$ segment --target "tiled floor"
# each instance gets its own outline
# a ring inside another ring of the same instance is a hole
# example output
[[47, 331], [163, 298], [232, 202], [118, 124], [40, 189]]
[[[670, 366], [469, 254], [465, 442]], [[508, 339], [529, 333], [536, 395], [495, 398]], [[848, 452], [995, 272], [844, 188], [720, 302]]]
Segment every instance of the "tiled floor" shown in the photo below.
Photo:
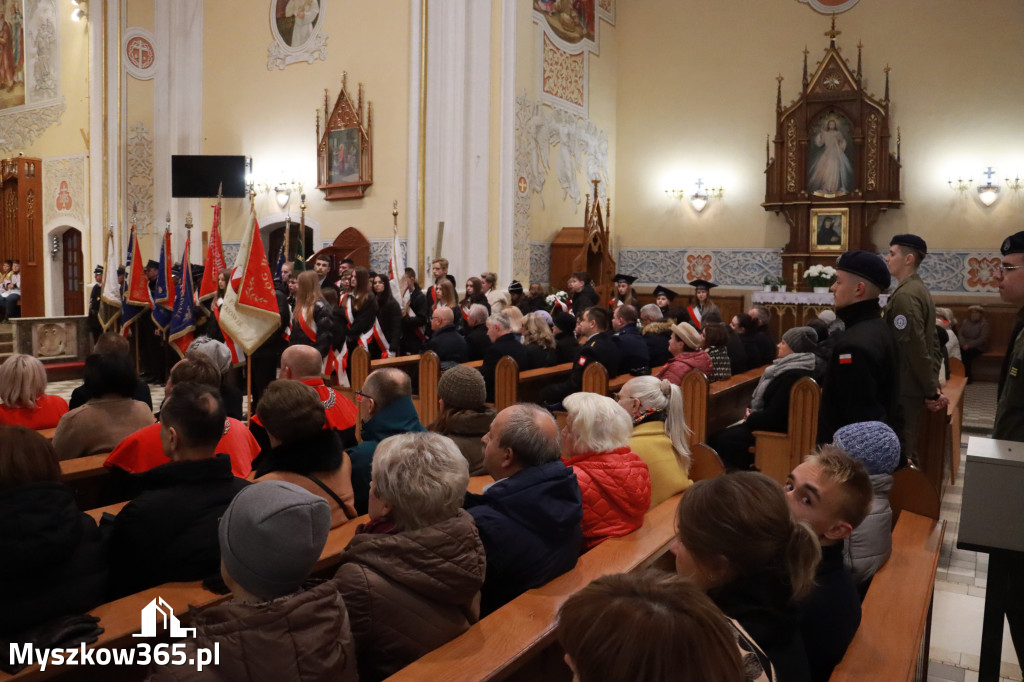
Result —
[[[74, 380], [50, 382], [47, 387], [47, 393], [61, 396], [69, 400], [74, 389], [83, 384], [81, 380]], [[155, 411], [159, 411], [159, 409], [164, 397], [164, 387], [161, 385], [149, 384], [152, 403]]]
[[[994, 418], [996, 389], [993, 383], [976, 383], [968, 386], [965, 397], [964, 426], [961, 448], [961, 463], [956, 485], [947, 485], [942, 502], [941, 516], [947, 521], [946, 533], [937, 571], [933, 609], [929, 671], [928, 682], [977, 682], [988, 559], [986, 554], [960, 550], [955, 548], [963, 488], [962, 484], [967, 441], [970, 436], [989, 436]], [[1008, 633], [1004, 628], [1002, 652], [1001, 680], [1021, 681], [1024, 677]]]

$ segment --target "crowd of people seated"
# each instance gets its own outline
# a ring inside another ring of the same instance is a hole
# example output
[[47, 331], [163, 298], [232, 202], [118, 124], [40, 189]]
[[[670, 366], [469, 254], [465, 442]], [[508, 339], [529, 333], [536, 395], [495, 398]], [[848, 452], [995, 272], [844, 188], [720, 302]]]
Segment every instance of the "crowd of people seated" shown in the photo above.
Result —
[[[630, 279], [622, 277], [610, 306], [599, 305], [581, 272], [571, 278], [572, 309], [537, 309], [517, 282], [501, 291], [492, 272], [468, 279], [466, 297], [457, 301], [444, 261], [434, 262], [435, 285], [424, 293], [407, 272], [395, 297], [386, 276], [346, 267], [335, 284], [323, 266], [295, 277], [292, 335], [248, 425], [227, 403], [235, 401], [220, 340], [202, 338], [170, 371], [163, 402], [155, 416], [122, 338], [103, 335], [87, 361], [75, 408], [46, 392], [46, 370], [36, 358], [15, 354], [0, 366], [0, 547], [11, 558], [0, 566], [1, 639], [55, 644], [70, 622], [89, 633], [95, 622], [72, 620], [104, 602], [168, 582], [201, 580], [211, 590], [230, 591], [231, 599], [191, 615], [197, 634], [188, 647], [221, 646], [218, 679], [383, 679], [460, 634], [513, 600], [573, 569], [582, 553], [642, 528], [647, 512], [682, 492], [673, 523], [675, 575], [645, 572], [602, 577], [567, 600], [560, 611], [556, 634], [577, 680], [827, 680], [856, 633], [865, 586], [891, 553], [891, 516], [887, 496], [895, 469], [907, 460], [896, 409], [897, 346], [877, 304], [886, 265], [877, 255], [852, 251], [838, 259], [837, 320], [789, 329], [773, 344], [767, 310], [756, 306], [725, 325], [702, 280], [690, 307], [674, 306], [664, 286], [657, 303], [639, 307]], [[763, 368], [745, 420], [712, 437], [730, 473], [694, 483], [690, 477], [691, 451], [680, 382], [693, 369], [717, 380], [757, 366]], [[409, 373], [392, 367], [373, 370], [358, 391], [336, 389], [325, 381], [325, 357], [339, 349], [377, 342], [379, 355], [402, 346], [409, 331], [442, 358], [436, 420], [421, 423]], [[822, 384], [820, 446], [793, 470], [784, 486], [752, 469], [752, 431], [786, 431], [790, 387], [807, 375]], [[110, 451], [106, 464], [128, 504], [96, 522], [78, 508], [72, 490], [61, 482], [59, 460]], [[545, 386], [541, 404], [518, 403], [497, 412], [491, 407], [497, 363], [508, 355], [523, 368], [551, 366], [568, 356], [573, 367], [565, 379]], [[633, 374], [614, 397], [581, 392], [582, 371], [600, 361], [612, 375]], [[310, 578], [331, 532], [351, 522], [354, 534], [332, 574]], [[181, 669], [154, 666], [152, 679], [194, 679]], [[470, 476], [489, 476], [481, 490], [470, 485]], [[35, 431], [57, 427], [51, 442]], [[565, 409], [563, 429], [551, 412]], [[463, 364], [479, 353], [480, 369]]]

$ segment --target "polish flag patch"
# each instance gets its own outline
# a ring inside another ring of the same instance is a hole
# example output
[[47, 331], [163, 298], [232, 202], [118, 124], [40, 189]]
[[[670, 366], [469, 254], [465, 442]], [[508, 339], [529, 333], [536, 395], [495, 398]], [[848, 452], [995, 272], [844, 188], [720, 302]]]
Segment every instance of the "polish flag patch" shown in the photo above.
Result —
[[579, 357], [578, 362], [579, 366], [583, 367], [586, 363], [586, 358], [582, 357]]
[[852, 364], [852, 354], [839, 354], [839, 364], [843, 365], [844, 364]]

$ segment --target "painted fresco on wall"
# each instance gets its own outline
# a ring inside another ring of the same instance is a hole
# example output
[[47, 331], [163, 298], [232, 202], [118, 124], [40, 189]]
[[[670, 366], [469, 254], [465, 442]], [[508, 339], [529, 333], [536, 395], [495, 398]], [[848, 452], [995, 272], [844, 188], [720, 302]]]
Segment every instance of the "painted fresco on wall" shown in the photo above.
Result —
[[279, 33], [286, 44], [292, 47], [299, 47], [305, 44], [312, 36], [320, 15], [320, 8], [318, 0], [276, 0], [276, 22]]
[[854, 167], [853, 163], [855, 148], [852, 138], [849, 121], [837, 113], [830, 111], [818, 118], [809, 131], [807, 167], [808, 171], [807, 186], [808, 193], [823, 197], [836, 197], [848, 194], [855, 188]]
[[24, 12], [21, 0], [4, 0], [0, 5], [0, 109], [5, 109], [25, 104], [25, 65]]
[[595, 0], [534, 0], [533, 6], [534, 10], [543, 14], [548, 24], [558, 37], [573, 44], [586, 40], [595, 41], [596, 15]]

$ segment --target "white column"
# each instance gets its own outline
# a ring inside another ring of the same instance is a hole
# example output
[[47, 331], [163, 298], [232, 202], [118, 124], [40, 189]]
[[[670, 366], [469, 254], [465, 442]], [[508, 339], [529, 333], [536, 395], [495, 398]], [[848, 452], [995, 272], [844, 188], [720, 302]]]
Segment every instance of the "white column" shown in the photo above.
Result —
[[450, 272], [462, 286], [467, 277], [477, 275], [487, 267], [488, 237], [490, 67], [490, 3], [471, 0], [436, 0], [429, 4], [427, 78], [426, 202], [425, 215], [427, 242], [423, 247], [428, 255], [434, 257], [438, 221], [445, 221], [444, 240], [441, 255], [451, 262]]
[[[408, 130], [408, 160], [406, 204], [403, 211], [407, 228], [407, 251], [406, 266], [418, 269], [418, 256], [423, 245], [418, 243], [418, 228], [421, 218], [419, 214], [419, 166], [420, 138], [421, 58], [422, 40], [422, 0], [409, 0], [410, 8], [410, 40]], [[429, 283], [423, 272], [416, 271], [419, 282], [426, 287]], [[429, 262], [426, 266], [429, 272]]]
[[[499, 207], [498, 260], [497, 273], [500, 286], [506, 288], [513, 277], [515, 184], [517, 179], [515, 172], [516, 153], [515, 146], [515, 94], [516, 0], [502, 0], [501, 10], [502, 14], [500, 108]], [[528, 289], [530, 283], [526, 282], [523, 288]]]
[[[158, 59], [154, 79], [154, 227], [158, 235], [162, 234], [167, 210], [171, 212], [172, 242], [176, 258], [180, 257], [185, 238], [183, 226], [187, 212], [192, 211], [195, 225], [203, 224], [199, 213], [202, 203], [199, 199], [172, 199], [170, 156], [177, 154], [201, 154], [202, 124], [203, 43], [203, 0], [154, 0], [155, 44]], [[159, 240], [156, 240], [156, 255], [145, 255], [154, 258], [159, 254]]]

